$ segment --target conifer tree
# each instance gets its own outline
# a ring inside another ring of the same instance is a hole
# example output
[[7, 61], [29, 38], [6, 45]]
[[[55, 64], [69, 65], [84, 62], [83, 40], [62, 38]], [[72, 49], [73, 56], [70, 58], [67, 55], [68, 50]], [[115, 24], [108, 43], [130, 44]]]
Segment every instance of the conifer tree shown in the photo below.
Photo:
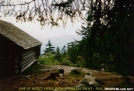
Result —
[[46, 49], [43, 51], [46, 53], [50, 52], [51, 53], [55, 53], [54, 47], [55, 48], [52, 44], [50, 40], [49, 40], [47, 44], [46, 45]]

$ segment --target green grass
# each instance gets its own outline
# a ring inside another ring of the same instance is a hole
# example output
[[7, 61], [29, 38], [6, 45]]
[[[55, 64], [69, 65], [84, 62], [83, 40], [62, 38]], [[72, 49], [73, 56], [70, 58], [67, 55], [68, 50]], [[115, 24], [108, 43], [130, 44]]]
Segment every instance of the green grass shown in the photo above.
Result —
[[28, 75], [29, 74], [33, 74], [40, 73], [40, 70], [41, 66], [39, 64], [35, 63], [32, 65], [22, 73]]
[[78, 81], [82, 79], [83, 79], [83, 78], [85, 74], [81, 72], [80, 74], [76, 74], [70, 73], [68, 74], [67, 79], [71, 80], [71, 81], [75, 80], [79, 80]]
[[78, 71], [79, 73], [70, 72], [69, 75], [69, 76], [78, 77], [79, 76], [80, 77], [84, 77], [85, 74], [82, 72]]

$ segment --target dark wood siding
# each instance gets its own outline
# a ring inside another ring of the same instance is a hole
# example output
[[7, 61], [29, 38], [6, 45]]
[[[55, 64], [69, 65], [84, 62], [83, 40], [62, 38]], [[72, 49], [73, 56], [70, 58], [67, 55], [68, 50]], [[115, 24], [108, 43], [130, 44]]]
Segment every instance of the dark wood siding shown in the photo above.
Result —
[[9, 39], [0, 34], [0, 43], [1, 41], [0, 48], [0, 78], [6, 77], [10, 77], [14, 75], [20, 74], [29, 67], [35, 62], [36, 62], [40, 54], [40, 46], [32, 47], [34, 48], [26, 49], [26, 50], [21, 47]]
[[10, 73], [8, 73], [12, 76], [13, 75], [20, 74], [21, 73], [20, 69], [21, 71], [20, 63], [22, 59], [21, 57], [22, 53], [22, 51], [23, 49], [19, 46], [14, 43], [15, 42], [10, 41], [9, 48], [9, 57], [10, 61], [9, 59], [10, 63]]
[[21, 56], [22, 52], [22, 48], [14, 43], [14, 42], [11, 41], [5, 37], [1, 35], [0, 36], [0, 42], [1, 40], [0, 49], [0, 78], [4, 77], [8, 77], [18, 74], [20, 74], [21, 71], [19, 70], [21, 69], [20, 66]]
[[1, 41], [0, 48], [0, 77], [4, 77], [5, 75], [9, 75], [8, 71], [9, 73], [9, 67], [10, 69], [9, 64], [10, 66], [9, 57], [9, 46], [8, 48], [9, 44], [9, 40], [4, 37], [5, 36], [0, 35], [0, 43]]

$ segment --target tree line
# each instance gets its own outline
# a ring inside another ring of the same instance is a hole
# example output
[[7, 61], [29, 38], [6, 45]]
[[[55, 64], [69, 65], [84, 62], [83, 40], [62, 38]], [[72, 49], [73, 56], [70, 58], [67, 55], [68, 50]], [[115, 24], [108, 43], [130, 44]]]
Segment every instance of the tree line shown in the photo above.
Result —
[[[112, 1], [114, 0], [103, 0], [105, 1], [97, 0], [90, 0], [92, 1], [90, 4], [90, 8], [87, 12], [86, 16], [86, 20], [82, 25], [82, 29], [77, 31], [78, 34], [82, 36], [82, 40], [80, 41], [75, 41], [67, 44], [67, 49], [65, 55], [61, 57], [63, 58], [67, 58], [71, 63], [75, 65], [99, 70], [101, 68], [101, 64], [104, 64], [104, 67], [106, 71], [112, 71], [117, 72], [123, 75], [133, 75], [134, 73], [133, 64], [134, 66], [134, 56], [133, 58], [134, 50], [134, 40], [133, 42], [134, 36], [133, 30], [134, 22], [134, 1], [130, 0], [121, 0], [123, 1], [118, 0]], [[57, 55], [59, 55], [58, 48], [56, 53], [57, 57], [57, 58], [61, 58]]]
[[[81, 41], [76, 41], [69, 43], [68, 44], [66, 48], [66, 52], [63, 57], [63, 53], [62, 55], [62, 59], [63, 59], [72, 63], [70, 64], [76, 64], [80, 63], [84, 67], [90, 68], [93, 69], [100, 69], [101, 64], [105, 64], [105, 70], [110, 71], [114, 71], [124, 75], [134, 75], [134, 71], [133, 67], [134, 63], [134, 39], [134, 26], [134, 0], [65, 0], [67, 1], [61, 0], [52, 0], [52, 2], [49, 2], [49, 0], [32, 0], [29, 2], [24, 2], [19, 4], [15, 4], [10, 0], [4, 0], [0, 2], [0, 13], [2, 10], [5, 15], [11, 15], [16, 16], [17, 21], [18, 20], [25, 21], [32, 21], [35, 19], [40, 22], [42, 26], [51, 24], [51, 26], [59, 26], [58, 21], [62, 21], [64, 27], [69, 18], [72, 22], [72, 23], [76, 20], [83, 20], [82, 29], [77, 31], [77, 33], [81, 35], [83, 37]], [[82, 12], [86, 12], [86, 16], [83, 16]], [[20, 7], [20, 10], [16, 10], [17, 7]], [[46, 50], [49, 51], [49, 48]], [[33, 5], [32, 7], [29, 5]], [[56, 13], [56, 18], [55, 16]]]

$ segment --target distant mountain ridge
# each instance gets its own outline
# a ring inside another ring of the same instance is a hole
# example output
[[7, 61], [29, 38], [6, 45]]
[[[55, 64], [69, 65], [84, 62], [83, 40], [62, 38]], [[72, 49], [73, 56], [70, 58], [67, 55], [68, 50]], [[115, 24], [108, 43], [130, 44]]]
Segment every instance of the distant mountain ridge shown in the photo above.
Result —
[[60, 49], [65, 45], [66, 47], [66, 44], [72, 42], [76, 40], [81, 40], [82, 38], [82, 37], [78, 35], [65, 34], [63, 35], [57, 36], [45, 38], [36, 38], [39, 40], [43, 43], [41, 47], [41, 54], [45, 53], [42, 51], [45, 50], [46, 45], [48, 41], [49, 39], [55, 48], [56, 47], [58, 46]]

